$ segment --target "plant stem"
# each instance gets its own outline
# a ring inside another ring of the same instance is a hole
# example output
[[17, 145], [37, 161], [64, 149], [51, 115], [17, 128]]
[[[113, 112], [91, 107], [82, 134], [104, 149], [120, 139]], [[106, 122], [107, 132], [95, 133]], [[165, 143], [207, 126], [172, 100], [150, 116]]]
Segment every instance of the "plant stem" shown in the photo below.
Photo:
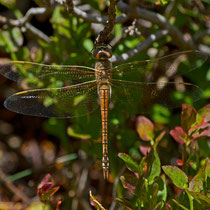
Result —
[[190, 206], [190, 210], [193, 210], [194, 209], [193, 205], [193, 201], [192, 197], [188, 192], [187, 190], [184, 191], [187, 193], [189, 200]]

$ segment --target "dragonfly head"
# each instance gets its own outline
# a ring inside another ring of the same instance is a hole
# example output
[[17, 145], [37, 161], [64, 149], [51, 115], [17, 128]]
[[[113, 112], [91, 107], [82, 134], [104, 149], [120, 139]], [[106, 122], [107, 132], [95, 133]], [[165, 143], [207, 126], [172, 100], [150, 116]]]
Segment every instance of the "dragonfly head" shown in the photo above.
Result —
[[97, 59], [98, 60], [104, 60], [108, 59], [112, 57], [112, 52], [111, 48], [107, 45], [99, 45], [101, 46], [94, 47], [92, 51], [92, 53], [93, 57]]

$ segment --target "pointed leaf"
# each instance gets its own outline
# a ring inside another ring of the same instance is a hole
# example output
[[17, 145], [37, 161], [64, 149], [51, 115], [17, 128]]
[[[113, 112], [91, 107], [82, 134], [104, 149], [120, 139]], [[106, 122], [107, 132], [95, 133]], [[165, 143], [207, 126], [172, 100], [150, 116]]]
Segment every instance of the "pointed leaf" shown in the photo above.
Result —
[[139, 116], [137, 119], [137, 123], [136, 128], [137, 126], [137, 131], [141, 139], [145, 141], [149, 141], [153, 140], [154, 136], [154, 126], [152, 122], [147, 118], [143, 116]]
[[190, 209], [186, 207], [174, 199], [172, 199], [173, 202], [182, 209], [184, 210], [188, 210]]
[[164, 129], [156, 138], [155, 140], [156, 144], [161, 140], [162, 140], [162, 139], [166, 133], [166, 131]]
[[148, 155], [152, 155], [154, 157], [152, 162], [148, 163], [151, 164], [151, 169], [149, 173], [148, 180], [149, 180], [149, 184], [152, 184], [153, 183], [155, 178], [159, 176], [161, 171], [161, 167], [160, 160], [158, 154], [156, 150], [151, 150], [150, 154]]
[[133, 208], [132, 204], [128, 201], [122, 198], [116, 198], [115, 200], [119, 203], [125, 207], [127, 207], [127, 210], [132, 210]]
[[92, 195], [92, 193], [91, 189], [89, 189], [90, 201], [91, 205], [97, 208], [97, 209], [104, 210], [106, 209], [102, 206], [102, 205], [96, 198], [96, 197]]
[[129, 183], [128, 184], [128, 180], [126, 180], [124, 176], [121, 176], [120, 179], [124, 188], [129, 190], [132, 194], [135, 194], [135, 186], [134, 186]]
[[179, 143], [184, 144], [186, 143], [187, 135], [183, 129], [181, 128], [183, 127], [174, 127], [176, 128], [170, 131], [170, 135], [174, 138], [175, 141]]
[[168, 177], [172, 180], [173, 184], [177, 186], [178, 188], [185, 189], [187, 188], [188, 181], [188, 177], [187, 176], [182, 170], [175, 166], [165, 165], [167, 166], [162, 166], [163, 171], [165, 172]]
[[130, 171], [134, 172], [138, 172], [139, 169], [138, 164], [138, 163], [133, 160], [128, 154], [123, 153], [119, 153], [118, 156], [125, 162], [126, 166]]
[[53, 194], [60, 188], [59, 186], [55, 187], [54, 181], [51, 176], [50, 174], [47, 174], [42, 180], [40, 184], [38, 185], [37, 189], [37, 193], [41, 201], [48, 201]]
[[141, 152], [144, 156], [148, 156], [147, 155], [151, 150], [151, 146], [147, 146], [141, 145], [139, 148]]
[[189, 185], [189, 190], [195, 192], [199, 192], [203, 191], [204, 184], [207, 182], [207, 178], [210, 177], [210, 160], [208, 159], [205, 164], [201, 167], [197, 174], [196, 174], [190, 182]]
[[210, 104], [209, 104], [205, 106], [198, 111], [198, 112], [202, 117], [205, 123], [206, 122], [210, 122]]
[[194, 192], [187, 190], [186, 190], [190, 195], [198, 201], [198, 203], [202, 204], [204, 206], [209, 208], [210, 206], [210, 197], [198, 192]]
[[190, 129], [195, 122], [196, 120], [196, 116], [197, 112], [194, 107], [191, 106], [187, 104], [183, 104], [182, 106], [181, 121], [181, 125], [184, 131], [187, 132], [188, 130], [189, 129]]
[[191, 141], [193, 140], [197, 140], [202, 137], [210, 137], [210, 123], [207, 123], [203, 121], [202, 122], [194, 126], [190, 129], [189, 128], [188, 134], [190, 135]]
[[59, 210], [59, 206], [61, 205], [62, 201], [62, 199], [59, 199], [56, 206], [56, 210]]
[[[157, 202], [164, 201], [166, 201], [167, 195], [167, 190], [165, 176], [164, 174], [160, 176], [157, 179], [156, 178], [154, 183], [157, 183], [159, 187], [157, 197]], [[149, 187], [149, 191], [151, 195], [153, 190], [153, 189], [151, 184]]]

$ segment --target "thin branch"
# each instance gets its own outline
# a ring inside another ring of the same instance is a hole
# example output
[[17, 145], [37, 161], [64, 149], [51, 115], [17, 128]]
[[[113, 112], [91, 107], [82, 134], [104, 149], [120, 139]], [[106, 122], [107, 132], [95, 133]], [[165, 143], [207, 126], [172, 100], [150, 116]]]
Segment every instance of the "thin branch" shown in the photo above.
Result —
[[107, 22], [107, 23], [102, 31], [101, 31], [96, 39], [95, 43], [98, 44], [107, 43], [109, 40], [110, 33], [111, 33], [114, 27], [116, 14], [116, 10], [115, 7], [118, 1], [119, 0], [110, 0], [110, 4], [108, 12], [108, 18], [109, 18]]
[[43, 40], [48, 43], [52, 42], [51, 41], [49, 37], [44, 33], [29, 23], [26, 23], [25, 27], [31, 32], [39, 38]]
[[[108, 17], [106, 16], [95, 16], [87, 13], [83, 11], [74, 5], [72, 0], [55, 0], [59, 3], [66, 6], [67, 10], [76, 16], [83, 19], [84, 20], [89, 22], [94, 23], [106, 24], [108, 20]], [[115, 22], [118, 23], [122, 23], [126, 21], [128, 19], [127, 15], [123, 14], [122, 15], [116, 18]]]
[[38, 15], [43, 14], [47, 11], [46, 10], [45, 8], [32, 8], [28, 10], [28, 11], [24, 17], [18, 20], [10, 19], [7, 18], [3, 16], [0, 16], [0, 23], [3, 23], [1, 24], [17, 27], [24, 27], [30, 31], [35, 35], [41, 39], [48, 43], [52, 42], [51, 41], [49, 37], [41, 31], [29, 23], [28, 23], [32, 17], [34, 15]]
[[109, 60], [114, 63], [121, 62], [125, 61], [129, 59], [138, 53], [148, 48], [152, 43], [158, 39], [159, 39], [167, 35], [168, 34], [168, 30], [160, 30], [155, 33], [156, 34], [151, 34], [145, 41], [138, 45], [136, 47], [129, 51], [119, 56], [111, 56], [113, 57]]
[[141, 18], [153, 22], [151, 23], [156, 24], [163, 29], [169, 30], [168, 31], [169, 35], [171, 36], [174, 42], [179, 48], [184, 49], [195, 49], [195, 45], [194, 44], [191, 40], [187, 40], [184, 36], [178, 29], [178, 28], [170, 24], [168, 20], [163, 16], [157, 13], [153, 12], [140, 8], [139, 7], [135, 8], [135, 11], [127, 4], [121, 1], [118, 4], [118, 8], [123, 12], [127, 14], [130, 16], [137, 18]]
[[26, 22], [29, 22], [31, 20], [32, 16], [44, 14], [47, 11], [46, 8], [33, 8], [29, 9], [26, 13], [24, 17], [18, 20], [13, 20], [13, 26], [22, 26], [26, 24]]
[[25, 22], [29, 22], [32, 17], [33, 16], [43, 14], [46, 12], [46, 8], [32, 8], [30, 9], [29, 9], [23, 18], [17, 20], [11, 19], [7, 19], [6, 17], [2, 16], [0, 16], [0, 23], [7, 24], [11, 26], [23, 26], [27, 23]]
[[24, 202], [28, 205], [32, 204], [31, 203], [30, 199], [22, 192], [10, 181], [9, 180], [4, 172], [0, 169], [0, 178], [11, 191]]
[[210, 29], [205, 30], [207, 31], [197, 33], [194, 37], [195, 38], [193, 38], [195, 42], [197, 42], [203, 38], [203, 37], [208, 36], [210, 35]]

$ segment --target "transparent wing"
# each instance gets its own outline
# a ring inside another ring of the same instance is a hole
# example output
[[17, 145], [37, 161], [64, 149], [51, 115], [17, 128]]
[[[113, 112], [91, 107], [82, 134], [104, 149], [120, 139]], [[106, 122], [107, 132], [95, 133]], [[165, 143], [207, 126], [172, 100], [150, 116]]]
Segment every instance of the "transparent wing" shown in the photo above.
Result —
[[12, 111], [23, 114], [28, 115], [44, 117], [67, 118], [85, 115], [94, 111], [99, 106], [98, 101], [97, 88], [96, 81], [92, 81], [90, 82], [85, 82], [80, 84], [59, 88], [51, 88], [23, 91], [15, 94], [7, 98], [4, 104], [6, 108]]
[[[188, 50], [190, 51], [185, 51], [169, 55], [159, 58], [153, 60], [137, 61], [132, 62], [123, 64], [112, 68], [112, 69], [109, 74], [112, 74], [113, 79], [125, 79], [131, 81], [137, 81], [141, 82], [150, 71], [152, 69], [154, 74], [156, 73], [159, 75], [153, 75], [154, 77], [161, 76], [161, 74], [163, 74], [168, 77], [170, 77], [176, 74], [177, 73], [183, 74], [191, 71], [197, 68], [198, 68], [207, 60], [208, 56], [204, 53], [196, 50], [194, 51]], [[133, 74], [128, 74], [128, 73], [132, 73]]]
[[[198, 87], [189, 83], [175, 82], [170, 82], [148, 83], [144, 83], [132, 82], [121, 80], [115, 80], [113, 79], [111, 83], [112, 87], [112, 93], [111, 100], [115, 107], [121, 107], [121, 108], [134, 113], [143, 113], [148, 112], [150, 107], [155, 104], [160, 104], [167, 108], [171, 108], [180, 107], [185, 100], [185, 99], [191, 97], [192, 101], [196, 101], [200, 99], [202, 92], [202, 90]], [[172, 93], [175, 95], [179, 95], [180, 100], [175, 100]]]
[[19, 61], [15, 61], [13, 62], [9, 62], [5, 64], [0, 65], [0, 74], [6, 77], [11, 80], [24, 84], [28, 88], [32, 87], [32, 88], [36, 87], [37, 88], [43, 87], [47, 87], [52, 84], [56, 84], [56, 82], [67, 83], [69, 84], [67, 85], [74, 84], [80, 82], [84, 82], [88, 80], [94, 80], [95, 74], [95, 69], [89, 67], [72, 65], [47, 65], [29, 62]]

